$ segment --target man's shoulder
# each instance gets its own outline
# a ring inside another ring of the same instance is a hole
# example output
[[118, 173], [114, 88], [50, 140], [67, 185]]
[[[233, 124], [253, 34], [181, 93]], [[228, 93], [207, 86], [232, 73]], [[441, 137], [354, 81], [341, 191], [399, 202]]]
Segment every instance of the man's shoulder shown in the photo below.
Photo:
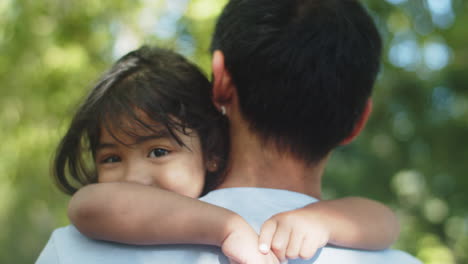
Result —
[[405, 252], [397, 250], [390, 249], [378, 251], [369, 251], [330, 247], [325, 247], [318, 252], [310, 262], [291, 261], [290, 264], [326, 264], [335, 263], [358, 264], [373, 264], [377, 263], [382, 264], [392, 264], [396, 263], [407, 264], [423, 264], [418, 259]]
[[92, 264], [126, 264], [130, 263], [141, 264], [178, 263], [201, 263], [228, 264], [228, 261], [217, 247], [200, 245], [174, 245], [152, 246], [137, 246], [108, 242], [90, 239], [81, 234], [75, 227], [70, 225], [65, 227], [59, 228], [54, 231], [48, 243], [41, 254], [36, 264], [48, 264], [52, 263], [63, 264], [87, 263]]

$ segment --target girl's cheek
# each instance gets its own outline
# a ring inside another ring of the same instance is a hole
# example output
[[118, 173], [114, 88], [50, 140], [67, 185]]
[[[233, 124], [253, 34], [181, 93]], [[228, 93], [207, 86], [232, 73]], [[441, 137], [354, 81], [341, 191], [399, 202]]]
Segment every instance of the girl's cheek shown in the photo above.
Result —
[[189, 171], [181, 171], [172, 179], [175, 179], [172, 184], [173, 191], [179, 194], [193, 198], [198, 198], [202, 191], [204, 182], [204, 177], [200, 179], [199, 175], [195, 175]]
[[98, 170], [98, 181], [99, 183], [116, 182], [120, 181], [119, 173], [118, 170], [112, 170], [100, 169], [102, 170]]

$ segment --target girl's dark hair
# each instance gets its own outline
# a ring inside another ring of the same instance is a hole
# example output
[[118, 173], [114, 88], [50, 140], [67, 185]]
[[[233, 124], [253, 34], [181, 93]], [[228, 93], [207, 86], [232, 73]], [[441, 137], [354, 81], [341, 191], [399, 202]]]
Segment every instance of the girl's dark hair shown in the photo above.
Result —
[[[68, 194], [73, 194], [81, 186], [97, 182], [97, 177], [94, 160], [99, 141], [101, 128], [105, 128], [113, 135], [117, 129], [133, 137], [140, 137], [128, 125], [128, 120], [144, 129], [158, 133], [164, 128], [180, 145], [184, 145], [175, 132], [177, 131], [187, 135], [195, 131], [200, 138], [204, 161], [216, 160], [217, 164], [217, 173], [206, 172], [206, 177], [204, 193], [213, 188], [222, 181], [221, 174], [224, 170], [228, 151], [227, 120], [216, 110], [211, 101], [211, 84], [199, 69], [180, 55], [165, 49], [144, 46], [120, 58], [92, 89], [82, 105], [78, 109], [72, 121], [68, 130], [58, 146], [53, 167], [53, 174], [60, 189]], [[142, 116], [150, 117], [150, 122]]]

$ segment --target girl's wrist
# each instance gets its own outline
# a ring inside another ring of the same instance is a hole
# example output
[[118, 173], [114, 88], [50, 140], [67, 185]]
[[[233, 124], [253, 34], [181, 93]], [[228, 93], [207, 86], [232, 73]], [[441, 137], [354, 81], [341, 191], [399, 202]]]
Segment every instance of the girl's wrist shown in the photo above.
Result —
[[219, 244], [216, 245], [221, 246], [227, 238], [236, 231], [239, 230], [250, 227], [248, 223], [239, 215], [233, 212], [228, 215], [227, 221], [226, 219], [225, 224], [222, 234], [222, 235], [218, 241]]

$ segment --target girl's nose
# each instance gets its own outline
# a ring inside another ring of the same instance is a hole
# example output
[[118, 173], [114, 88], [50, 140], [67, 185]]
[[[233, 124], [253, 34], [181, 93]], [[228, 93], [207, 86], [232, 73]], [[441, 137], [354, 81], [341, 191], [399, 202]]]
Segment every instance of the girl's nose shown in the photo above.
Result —
[[154, 184], [153, 179], [150, 174], [149, 171], [139, 164], [135, 164], [133, 165], [128, 167], [125, 173], [124, 177], [124, 181], [129, 182], [141, 184], [150, 186]]

